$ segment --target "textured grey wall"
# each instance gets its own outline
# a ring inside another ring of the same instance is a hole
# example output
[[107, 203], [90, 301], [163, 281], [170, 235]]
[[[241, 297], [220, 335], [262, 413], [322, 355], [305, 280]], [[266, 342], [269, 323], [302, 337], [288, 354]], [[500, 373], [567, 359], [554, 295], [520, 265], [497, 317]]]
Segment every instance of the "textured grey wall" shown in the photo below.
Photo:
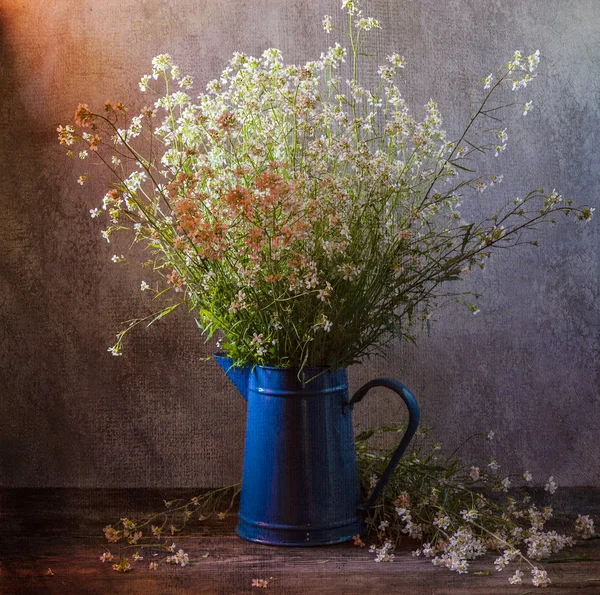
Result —
[[[329, 43], [319, 24], [324, 13], [340, 18], [339, 1], [231, 0], [57, 0], [53, 2], [4, 0], [0, 12], [0, 383], [0, 484], [7, 486], [213, 486], [238, 481], [241, 468], [245, 406], [214, 365], [199, 360], [212, 352], [183, 313], [130, 337], [124, 358], [112, 358], [106, 350], [121, 322], [153, 308], [139, 288], [142, 272], [136, 268], [111, 265], [110, 256], [121, 248], [105, 244], [88, 212], [104, 195], [100, 183], [83, 189], [75, 183], [74, 169], [56, 142], [55, 126], [68, 122], [78, 101], [100, 106], [106, 99], [135, 101], [137, 81], [157, 53], [168, 52], [201, 85], [217, 75], [234, 49], [256, 54], [270, 46], [280, 47], [288, 60], [303, 61], [315, 57]], [[390, 353], [389, 361], [350, 370], [353, 388], [363, 379], [384, 374], [396, 376], [413, 388], [422, 403], [424, 423], [434, 427], [440, 440], [450, 449], [472, 433], [494, 429], [501, 440], [473, 449], [474, 463], [498, 458], [507, 472], [530, 469], [541, 482], [553, 473], [563, 485], [600, 485], [600, 460], [597, 437], [600, 414], [600, 262], [598, 220], [579, 226], [567, 221], [545, 232], [541, 248], [500, 255], [478, 280], [485, 295], [476, 318], [457, 308], [440, 312], [429, 337], [423, 335], [419, 350], [403, 344]], [[384, 28], [373, 48], [379, 60], [396, 49], [408, 59], [406, 96], [416, 108], [431, 96], [438, 100], [449, 128], [455, 131], [468, 116], [470, 86], [509, 57], [514, 49], [541, 50], [543, 61], [531, 93], [535, 106], [498, 163], [507, 180], [503, 188], [508, 198], [522, 194], [525, 188], [556, 187], [567, 197], [598, 206], [600, 63], [600, 3], [595, 0], [446, 0], [376, 0], [364, 5], [367, 12], [383, 20]], [[358, 408], [354, 418], [363, 425], [398, 417], [402, 409], [391, 396], [383, 393]]]

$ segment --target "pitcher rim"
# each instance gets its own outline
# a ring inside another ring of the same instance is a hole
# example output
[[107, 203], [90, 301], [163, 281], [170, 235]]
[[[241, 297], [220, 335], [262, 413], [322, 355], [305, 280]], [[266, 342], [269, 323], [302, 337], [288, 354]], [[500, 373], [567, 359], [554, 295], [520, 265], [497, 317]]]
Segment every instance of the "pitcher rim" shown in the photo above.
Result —
[[[335, 373], [344, 371], [348, 369], [347, 367], [334, 368], [331, 366], [312, 366], [304, 368], [300, 368], [296, 366], [274, 366], [249, 363], [247, 363], [242, 366], [233, 366], [241, 368], [248, 366], [264, 369], [275, 370], [303, 370], [313, 370], [322, 372], [329, 371]], [[233, 362], [234, 360], [223, 352], [218, 352], [212, 355], [222, 359], [228, 359]]]

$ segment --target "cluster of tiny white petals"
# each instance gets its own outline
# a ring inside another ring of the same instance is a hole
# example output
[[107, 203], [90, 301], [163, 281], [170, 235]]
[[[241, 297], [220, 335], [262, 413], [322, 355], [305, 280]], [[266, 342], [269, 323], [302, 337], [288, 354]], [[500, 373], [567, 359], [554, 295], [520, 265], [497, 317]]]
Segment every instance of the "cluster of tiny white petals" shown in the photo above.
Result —
[[595, 533], [594, 522], [592, 518], [588, 515], [578, 515], [575, 525], [577, 531], [581, 533], [581, 537], [584, 539], [590, 539]]
[[178, 551], [171, 556], [166, 557], [166, 562], [184, 567], [189, 564], [190, 560], [189, 561], [189, 556], [183, 549], [179, 549]]
[[392, 553], [393, 549], [393, 545], [390, 540], [386, 540], [379, 548], [375, 545], [371, 545], [368, 552], [376, 553], [375, 562], [392, 562], [396, 556]]

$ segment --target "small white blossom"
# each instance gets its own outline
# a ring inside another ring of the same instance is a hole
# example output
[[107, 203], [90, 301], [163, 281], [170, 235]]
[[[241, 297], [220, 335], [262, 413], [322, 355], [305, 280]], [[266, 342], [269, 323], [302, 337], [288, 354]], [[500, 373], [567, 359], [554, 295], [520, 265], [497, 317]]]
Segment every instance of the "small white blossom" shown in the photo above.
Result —
[[355, 21], [355, 26], [357, 29], [361, 29], [365, 31], [369, 31], [374, 28], [381, 28], [380, 22], [372, 17], [368, 17], [364, 18], [360, 18]]
[[502, 557], [498, 557], [494, 562], [494, 565], [497, 571], [501, 571], [506, 567], [508, 563], [505, 557], [501, 556]]
[[179, 565], [182, 567], [184, 567], [189, 564], [189, 554], [185, 553], [183, 549], [179, 549], [177, 553], [172, 556], [168, 556], [165, 561], [168, 563]]
[[540, 58], [540, 54], [539, 50], [535, 50], [537, 51], [535, 52], [526, 58], [526, 60], [528, 63], [529, 68], [528, 68], [530, 72], [532, 72], [536, 69], [539, 64]]
[[140, 289], [141, 291], [145, 291], [150, 289], [150, 285], [145, 281], [141, 281]]
[[155, 80], [158, 79], [159, 73], [164, 73], [168, 67], [171, 63], [171, 59], [170, 55], [166, 54], [162, 54], [153, 58], [152, 61], [153, 71], [152, 76]]
[[193, 80], [191, 76], [184, 76], [178, 83], [181, 88], [190, 89], [193, 85]]
[[404, 68], [406, 63], [405, 58], [397, 54], [393, 54], [388, 56], [387, 55], [387, 59], [394, 67], [399, 68]]
[[575, 526], [577, 531], [580, 532], [583, 539], [589, 539], [593, 536], [595, 531], [594, 526], [594, 522], [589, 515], [581, 516], [583, 515], [578, 515]]
[[391, 553], [393, 550], [393, 546], [390, 540], [386, 540], [383, 545], [379, 548], [373, 545], [370, 547], [369, 552], [377, 554], [374, 562], [392, 562], [395, 557], [393, 553]]
[[511, 584], [521, 584], [522, 582], [523, 572], [519, 570], [516, 570], [515, 574], [507, 580]]
[[555, 493], [557, 489], [557, 485], [555, 481], [553, 476], [550, 476], [550, 477], [544, 488], [545, 490], [551, 494]]
[[535, 586], [544, 587], [548, 586], [551, 582], [547, 575], [547, 571], [536, 568], [535, 566], [531, 571], [532, 577], [532, 584]]
[[449, 517], [445, 515], [444, 516], [440, 516], [435, 518], [433, 521], [433, 525], [438, 527], [443, 530], [447, 529], [449, 527], [450, 523], [451, 522]]
[[139, 88], [141, 92], [146, 92], [148, 89], [149, 82], [151, 77], [149, 76], [151, 75], [144, 75], [141, 79], [139, 83]]

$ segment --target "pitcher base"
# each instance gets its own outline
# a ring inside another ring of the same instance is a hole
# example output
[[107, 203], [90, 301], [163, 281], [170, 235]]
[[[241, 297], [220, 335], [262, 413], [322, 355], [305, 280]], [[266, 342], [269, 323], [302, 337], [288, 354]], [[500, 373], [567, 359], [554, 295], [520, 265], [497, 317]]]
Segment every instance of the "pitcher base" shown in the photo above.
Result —
[[360, 518], [349, 523], [339, 526], [314, 529], [307, 527], [299, 527], [252, 523], [240, 518], [236, 530], [236, 534], [246, 540], [269, 545], [305, 547], [328, 545], [350, 541], [357, 534], [363, 534], [366, 530], [366, 525]]

